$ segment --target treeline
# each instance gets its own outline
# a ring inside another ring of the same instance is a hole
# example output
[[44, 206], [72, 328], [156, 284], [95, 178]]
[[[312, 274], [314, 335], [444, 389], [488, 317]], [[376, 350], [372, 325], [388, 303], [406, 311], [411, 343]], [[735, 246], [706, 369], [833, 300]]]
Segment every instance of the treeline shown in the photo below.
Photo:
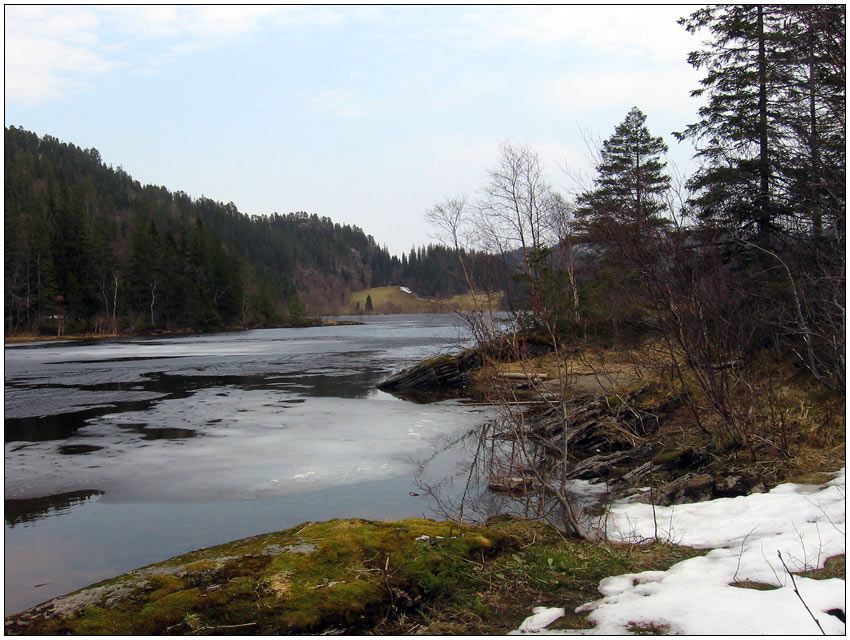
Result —
[[301, 321], [306, 313], [332, 313], [343, 306], [352, 290], [391, 284], [406, 285], [425, 296], [449, 296], [461, 291], [461, 282], [451, 277], [458, 263], [455, 251], [435, 246], [413, 251], [410, 256], [394, 257], [360, 229], [304, 212], [253, 217], [239, 212], [233, 203], [225, 204], [156, 186], [142, 185], [121, 169], [105, 165], [96, 149], [84, 149], [11, 126], [4, 131], [5, 200], [4, 315], [6, 332], [66, 333], [171, 330], [183, 329], [208, 330], [231, 326], [258, 326]]
[[471, 284], [475, 290], [484, 291], [494, 289], [503, 290], [511, 284], [506, 281], [508, 272], [501, 257], [482, 251], [449, 248], [443, 245], [430, 244], [426, 247], [414, 248], [401, 258], [400, 265], [394, 269], [394, 281], [402, 282], [422, 297], [446, 298], [468, 291], [468, 284], [460, 267], [461, 262], [475, 266], [472, 276]]

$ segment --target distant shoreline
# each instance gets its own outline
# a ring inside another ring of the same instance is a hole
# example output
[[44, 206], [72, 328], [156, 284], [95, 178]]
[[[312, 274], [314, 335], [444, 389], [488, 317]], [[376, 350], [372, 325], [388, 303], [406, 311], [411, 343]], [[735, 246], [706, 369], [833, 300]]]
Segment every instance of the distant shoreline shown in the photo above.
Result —
[[123, 332], [114, 334], [102, 333], [67, 334], [59, 336], [55, 335], [38, 335], [32, 334], [4, 335], [4, 344], [17, 344], [33, 342], [46, 342], [132, 338], [155, 337], [168, 337], [204, 335], [236, 331], [246, 331], [256, 329], [294, 328], [304, 328], [332, 326], [364, 325], [364, 322], [352, 320], [323, 320], [312, 318], [311, 322], [303, 324], [289, 324], [285, 323], [266, 326], [238, 327], [228, 327], [213, 331], [201, 331], [189, 329], [177, 329], [172, 331], [152, 332]]

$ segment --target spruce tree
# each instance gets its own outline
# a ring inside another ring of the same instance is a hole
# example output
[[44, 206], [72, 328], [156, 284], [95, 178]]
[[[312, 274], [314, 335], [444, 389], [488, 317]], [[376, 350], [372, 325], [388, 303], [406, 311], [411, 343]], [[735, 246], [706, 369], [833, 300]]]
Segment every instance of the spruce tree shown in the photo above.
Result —
[[789, 208], [793, 215], [794, 229], [808, 228], [816, 237], [826, 233], [843, 237], [844, 222], [846, 171], [846, 33], [845, 18], [846, 8], [842, 5], [784, 5], [776, 9], [783, 23], [780, 33], [782, 58], [777, 62], [785, 68], [781, 99], [784, 106], [781, 120], [784, 142], [777, 151], [777, 170], [783, 179]]
[[643, 236], [649, 230], [664, 226], [666, 222], [662, 214], [666, 209], [663, 196], [669, 186], [670, 179], [664, 172], [666, 165], [662, 158], [668, 148], [661, 137], [652, 137], [646, 125], [646, 116], [635, 106], [616, 128], [612, 136], [603, 142], [593, 189], [580, 195], [577, 199], [578, 208], [577, 215], [583, 227], [602, 242], [612, 241], [611, 233]]
[[777, 231], [797, 227], [806, 219], [815, 231], [823, 226], [822, 208], [827, 205], [832, 219], [843, 228], [843, 200], [844, 184], [845, 114], [845, 8], [826, 6], [723, 5], [704, 8], [679, 21], [691, 34], [706, 29], [712, 36], [703, 49], [690, 53], [688, 63], [706, 73], [693, 95], [707, 98], [697, 121], [675, 136], [694, 141], [702, 165], [689, 182], [700, 216], [744, 236], [765, 241]]

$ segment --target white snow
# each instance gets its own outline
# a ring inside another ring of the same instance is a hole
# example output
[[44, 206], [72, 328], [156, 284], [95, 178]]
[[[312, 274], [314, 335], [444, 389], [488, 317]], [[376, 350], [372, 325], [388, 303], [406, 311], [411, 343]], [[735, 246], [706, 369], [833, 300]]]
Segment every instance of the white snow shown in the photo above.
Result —
[[406, 287], [402, 286], [398, 288], [403, 292], [407, 294], [411, 294], [412, 293], [411, 289], [410, 289]]
[[[826, 485], [783, 484], [766, 493], [670, 507], [656, 507], [655, 519], [650, 505], [621, 502], [612, 505], [607, 530], [610, 540], [637, 541], [654, 538], [657, 524], [658, 538], [687, 546], [713, 549], [707, 555], [679, 562], [666, 571], [650, 571], [606, 578], [599, 584], [603, 599], [583, 605], [577, 611], [589, 611], [588, 620], [596, 626], [589, 630], [559, 632], [571, 634], [624, 635], [630, 626], [663, 628], [665, 633], [692, 635], [794, 635], [821, 634], [813, 615], [827, 634], [845, 634], [845, 624], [826, 611], [833, 609], [847, 610], [844, 579], [816, 580], [795, 576], [799, 598], [778, 554], [792, 572], [822, 568], [827, 558], [845, 553], [845, 469]], [[544, 628], [563, 614], [563, 609], [536, 608], [515, 633], [558, 633]], [[731, 586], [742, 581], [762, 582], [779, 587], [771, 590], [755, 590]], [[801, 597], [813, 614], [807, 613]]]
[[537, 633], [543, 630], [550, 624], [565, 614], [565, 610], [560, 608], [534, 607], [532, 616], [525, 619], [519, 629], [519, 633]]

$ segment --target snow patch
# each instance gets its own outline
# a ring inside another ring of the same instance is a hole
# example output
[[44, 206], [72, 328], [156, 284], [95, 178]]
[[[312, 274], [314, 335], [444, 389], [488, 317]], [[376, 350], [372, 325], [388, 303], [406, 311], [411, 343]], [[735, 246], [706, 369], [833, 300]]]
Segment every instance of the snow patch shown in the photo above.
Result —
[[[652, 571], [608, 577], [599, 584], [603, 599], [580, 606], [576, 612], [590, 612], [587, 619], [596, 625], [593, 629], [561, 632], [540, 627], [538, 623], [559, 610], [536, 608], [515, 633], [534, 632], [576, 634], [621, 635], [629, 633], [629, 626], [664, 627], [667, 633], [690, 635], [761, 635], [820, 634], [819, 628], [802, 603], [801, 596], [826, 634], [845, 634], [845, 624], [827, 612], [833, 609], [845, 610], [845, 580], [837, 578], [818, 580], [795, 576], [798, 595], [782, 561], [794, 572], [823, 568], [826, 558], [845, 553], [845, 472], [844, 468], [826, 485], [783, 484], [766, 493], [669, 507], [657, 507], [654, 519], [651, 505], [616, 502], [609, 513], [608, 537], [617, 541], [635, 541], [653, 539], [657, 525], [658, 537], [678, 544], [713, 549], [707, 555], [683, 561], [664, 571]], [[731, 586], [746, 581], [765, 583], [776, 588], [762, 591]]]
[[565, 610], [560, 608], [534, 607], [532, 616], [525, 619], [516, 633], [539, 633], [542, 631], [550, 632], [544, 628], [565, 615]]

